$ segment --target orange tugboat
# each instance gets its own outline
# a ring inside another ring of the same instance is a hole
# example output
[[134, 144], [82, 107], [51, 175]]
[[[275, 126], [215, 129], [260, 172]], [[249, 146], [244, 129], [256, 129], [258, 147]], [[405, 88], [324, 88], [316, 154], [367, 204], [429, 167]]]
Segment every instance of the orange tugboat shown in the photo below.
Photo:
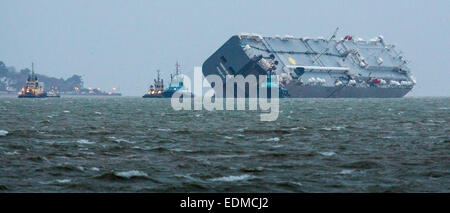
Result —
[[[44, 84], [41, 82], [39, 82], [37, 77], [34, 71], [34, 65], [32, 62], [32, 72], [28, 77], [26, 84], [24, 88], [22, 88], [21, 92], [18, 97], [19, 98], [44, 98], [48, 97], [48, 96], [44, 89]], [[54, 97], [60, 97], [58, 96], [51, 96]]]
[[157, 79], [154, 80], [154, 85], [151, 85], [149, 91], [142, 97], [145, 98], [163, 98], [163, 94], [164, 86], [163, 79], [160, 78], [160, 72], [161, 71], [157, 70], [158, 76], [157, 74]]

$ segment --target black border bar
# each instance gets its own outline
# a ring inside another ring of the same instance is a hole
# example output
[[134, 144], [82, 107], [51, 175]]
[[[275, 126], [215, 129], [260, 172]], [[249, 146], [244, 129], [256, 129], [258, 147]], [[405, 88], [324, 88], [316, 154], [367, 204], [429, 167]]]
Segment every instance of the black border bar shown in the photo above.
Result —
[[[394, 206], [401, 209], [432, 206], [433, 207], [448, 205], [450, 198], [449, 194], [444, 193], [438, 194], [427, 194], [423, 193], [415, 194], [394, 194], [390, 193], [384, 194], [339, 194], [317, 193], [307, 194], [285, 193], [153, 193], [145, 194], [125, 193], [121, 194], [115, 193], [38, 193], [6, 193], [0, 195], [0, 205], [3, 208], [7, 206], [17, 209], [23, 207], [37, 209], [48, 210], [52, 209], [59, 210], [75, 210], [112, 209], [116, 210], [120, 209], [128, 211], [142, 209], [146, 212], [155, 212], [156, 209], [173, 210], [177, 212], [191, 211], [198, 212], [246, 211], [251, 212], [272, 212], [281, 209], [297, 209], [336, 210], [350, 210], [362, 205], [370, 208], [370, 210], [377, 210], [384, 211], [389, 209]], [[186, 202], [189, 196], [190, 203], [207, 200], [214, 200], [214, 205], [209, 211], [207, 207], [181, 207], [183, 200]], [[224, 205], [228, 200], [228, 208]], [[232, 202], [237, 206], [233, 207]]]

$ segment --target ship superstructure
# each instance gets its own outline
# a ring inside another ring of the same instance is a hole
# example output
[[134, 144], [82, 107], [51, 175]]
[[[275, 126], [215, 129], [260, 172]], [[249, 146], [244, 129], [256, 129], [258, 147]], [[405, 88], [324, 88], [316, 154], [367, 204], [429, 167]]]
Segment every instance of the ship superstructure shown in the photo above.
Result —
[[259, 35], [244, 33], [240, 35], [233, 36], [211, 56], [204, 62], [202, 70], [205, 76], [212, 74], [218, 75], [225, 81], [225, 75], [266, 75], [272, 72], [280, 76], [279, 83], [280, 89], [287, 89], [288, 97], [299, 98], [309, 98], [314, 97], [327, 98], [334, 97], [357, 98], [367, 98], [374, 97], [379, 98], [402, 97], [412, 89], [416, 82], [412, 76], [410, 70], [407, 66], [407, 62], [401, 52], [397, 51], [394, 45], [387, 44], [382, 35], [368, 41], [348, 35], [340, 39], [336, 39], [337, 29], [328, 39], [322, 38], [299, 38], [288, 36], [263, 37]]
[[32, 62], [32, 71], [29, 75], [26, 82], [25, 86], [22, 88], [21, 92], [18, 97], [21, 98], [42, 98], [47, 97], [47, 93], [44, 90], [44, 86], [43, 82], [39, 82], [37, 76], [34, 71], [34, 65]]
[[183, 75], [181, 75], [180, 68], [180, 64], [177, 62], [175, 66], [176, 66], [176, 71], [174, 75], [171, 74], [170, 77], [171, 78], [169, 86], [165, 91], [168, 95], [172, 96], [172, 94], [179, 90], [181, 90], [187, 92], [187, 89], [185, 88], [183, 83], [184, 79]]
[[164, 84], [163, 79], [160, 78], [160, 70], [157, 70], [157, 79], [154, 79], [154, 84], [150, 85], [150, 87], [147, 93], [142, 97], [147, 98], [161, 98], [164, 88]]

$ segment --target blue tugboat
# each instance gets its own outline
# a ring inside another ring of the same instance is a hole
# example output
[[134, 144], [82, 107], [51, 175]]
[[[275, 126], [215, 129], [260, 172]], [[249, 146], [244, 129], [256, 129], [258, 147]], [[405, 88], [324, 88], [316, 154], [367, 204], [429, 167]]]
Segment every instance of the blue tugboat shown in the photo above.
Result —
[[266, 83], [262, 84], [261, 85], [262, 88], [267, 88], [267, 98], [271, 98], [271, 88], [275, 88], [278, 89], [279, 93], [279, 98], [286, 98], [290, 97], [286, 88], [282, 84], [282, 82], [278, 83], [279, 82], [272, 82], [272, 76], [273, 78], [275, 74], [273, 71], [269, 70], [267, 73], [267, 79]]
[[181, 76], [179, 69], [180, 66], [177, 61], [176, 66], [176, 71], [175, 75], [171, 75], [171, 80], [168, 88], [164, 89], [163, 79], [160, 79], [160, 73], [158, 69], [158, 75], [157, 79], [153, 80], [155, 81], [154, 85], [151, 85], [149, 91], [142, 97], [145, 98], [171, 98], [174, 93], [178, 91], [182, 91], [183, 95], [187, 95], [193, 97], [193, 94], [189, 92], [187, 88], [183, 86], [183, 81], [184, 79], [182, 74]]

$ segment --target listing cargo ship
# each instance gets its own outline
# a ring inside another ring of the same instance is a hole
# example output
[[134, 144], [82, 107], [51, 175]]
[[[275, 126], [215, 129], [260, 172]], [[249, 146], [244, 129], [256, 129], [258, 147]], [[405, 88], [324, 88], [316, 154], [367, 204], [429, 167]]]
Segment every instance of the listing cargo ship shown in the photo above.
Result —
[[48, 97], [48, 96], [44, 89], [44, 85], [43, 82], [39, 82], [37, 76], [34, 71], [34, 65], [32, 62], [32, 71], [29, 75], [27, 79], [26, 84], [22, 89], [18, 97], [19, 98], [44, 98]]
[[150, 86], [149, 91], [142, 97], [145, 98], [171, 98], [175, 92], [177, 92], [181, 93], [181, 97], [185, 96], [189, 96], [193, 97], [193, 94], [183, 85], [184, 78], [180, 71], [179, 67], [180, 67], [179, 63], [177, 61], [176, 66], [176, 71], [175, 76], [171, 74], [171, 78], [168, 89], [164, 89], [164, 86], [163, 79], [160, 78], [160, 72], [158, 69], [158, 74], [157, 79], [154, 80], [154, 84]]
[[[304, 98], [397, 98], [405, 96], [417, 83], [407, 66], [407, 62], [401, 52], [396, 50], [394, 45], [387, 44], [382, 36], [366, 41], [360, 38], [354, 39], [352, 35], [348, 35], [340, 39], [336, 39], [337, 29], [328, 39], [322, 38], [298, 38], [288, 35], [284, 36], [266, 37], [252, 33], [245, 33], [233, 36], [203, 63], [202, 70], [204, 77], [213, 74], [221, 77], [224, 83], [227, 75], [241, 75], [245, 77], [249, 75], [266, 75], [273, 73], [279, 76], [278, 85], [281, 97]], [[246, 87], [239, 84], [237, 90], [243, 90], [247, 94]]]

